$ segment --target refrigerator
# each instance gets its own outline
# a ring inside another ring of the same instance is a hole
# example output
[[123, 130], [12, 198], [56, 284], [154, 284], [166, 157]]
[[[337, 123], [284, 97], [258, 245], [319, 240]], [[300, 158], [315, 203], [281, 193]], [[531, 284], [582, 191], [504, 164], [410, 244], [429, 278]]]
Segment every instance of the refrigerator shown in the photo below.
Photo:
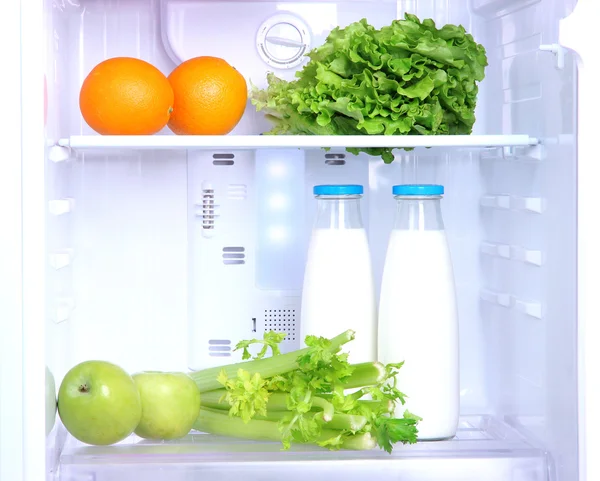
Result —
[[[600, 234], [596, 188], [598, 169], [595, 149], [598, 66], [593, 38], [600, 16], [596, 0], [20, 0], [3, 5], [4, 80], [3, 153], [0, 189], [0, 473], [1, 481], [245, 480], [366, 479], [426, 481], [594, 481], [600, 479], [593, 432], [600, 427], [595, 366], [600, 365], [597, 298]], [[395, 208], [391, 187], [403, 183], [436, 183], [445, 185], [443, 212], [455, 272], [460, 328], [460, 425], [455, 439], [397, 447], [391, 455], [384, 452], [327, 451], [305, 447], [282, 451], [277, 443], [243, 441], [195, 433], [173, 442], [149, 442], [133, 435], [113, 446], [88, 446], [70, 436], [59, 419], [45, 431], [46, 366], [58, 385], [71, 366], [91, 358], [112, 361], [132, 373], [141, 370], [187, 371], [241, 360], [238, 351], [209, 349], [216, 344], [228, 347], [272, 329], [287, 333], [284, 350], [299, 348], [303, 272], [315, 207], [312, 186], [330, 183], [364, 184], [363, 212], [378, 292]], [[167, 75], [184, 60], [205, 54], [224, 58], [257, 86], [264, 87], [267, 71], [290, 81], [306, 61], [304, 54], [324, 41], [331, 29], [365, 18], [378, 28], [408, 12], [444, 24], [463, 25], [487, 51], [489, 65], [481, 85], [472, 136], [373, 137], [266, 136], [270, 124], [250, 104], [236, 129], [227, 136], [175, 136], [167, 128], [153, 136], [100, 136], [85, 123], [78, 108], [79, 89], [92, 67], [110, 57], [127, 56], [145, 59]], [[414, 150], [396, 150], [394, 163], [345, 151], [345, 147], [395, 147], [399, 143]], [[284, 210], [273, 215], [270, 200], [284, 193]]]

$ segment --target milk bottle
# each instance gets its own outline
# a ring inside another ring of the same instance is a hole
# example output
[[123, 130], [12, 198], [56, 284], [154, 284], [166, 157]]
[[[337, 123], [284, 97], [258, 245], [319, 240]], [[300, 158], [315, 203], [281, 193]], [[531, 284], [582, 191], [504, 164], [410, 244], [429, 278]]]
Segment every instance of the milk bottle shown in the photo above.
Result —
[[312, 233], [305, 272], [303, 288], [301, 318], [301, 330], [302, 340], [308, 334], [331, 338], [349, 329], [356, 331], [356, 339], [347, 346], [350, 353], [349, 360], [353, 363], [376, 361], [376, 331], [377, 327], [375, 294], [371, 262], [367, 237], [362, 221], [360, 207], [363, 187], [359, 185], [320, 185], [313, 188], [318, 203], [316, 219]]
[[385, 363], [405, 361], [397, 378], [397, 387], [408, 396], [406, 404], [397, 406], [396, 417], [401, 417], [405, 408], [424, 419], [418, 426], [420, 440], [434, 440], [452, 438], [456, 433], [459, 411], [459, 366], [458, 321], [453, 271], [440, 208], [444, 187], [439, 185], [399, 185], [392, 188], [397, 204], [394, 228], [389, 241], [383, 276], [379, 310], [379, 329], [378, 348], [379, 360]]

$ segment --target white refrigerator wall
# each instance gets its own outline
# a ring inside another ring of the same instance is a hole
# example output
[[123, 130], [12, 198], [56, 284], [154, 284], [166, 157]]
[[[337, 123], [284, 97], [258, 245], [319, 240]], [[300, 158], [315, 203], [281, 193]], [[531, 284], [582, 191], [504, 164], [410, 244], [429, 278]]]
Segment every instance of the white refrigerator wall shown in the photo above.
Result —
[[[559, 20], [570, 12], [574, 2], [517, 0], [407, 0], [395, 2], [194, 2], [146, 0], [47, 0], [46, 9], [48, 108], [47, 144], [69, 135], [93, 134], [79, 114], [78, 95], [82, 80], [97, 63], [112, 56], [132, 56], [148, 60], [168, 75], [179, 60], [198, 55], [223, 56], [259, 85], [268, 67], [256, 53], [255, 36], [261, 21], [280, 11], [291, 12], [310, 26], [313, 47], [321, 43], [330, 28], [366, 17], [375, 25], [383, 25], [407, 11], [445, 23], [461, 23], [487, 48], [490, 65], [481, 89], [476, 134], [524, 133], [541, 138], [545, 145], [534, 149], [491, 149], [483, 152], [423, 151], [398, 154], [394, 165], [341, 153], [197, 152], [176, 151], [81, 154], [70, 161], [60, 148], [47, 149], [47, 271], [46, 359], [58, 382], [75, 363], [92, 358], [110, 360], [130, 371], [153, 369], [180, 370], [236, 359], [228, 350], [210, 350], [211, 346], [230, 346], [241, 338], [259, 336], [265, 327], [292, 330], [299, 315], [302, 268], [314, 205], [310, 189], [318, 182], [354, 182], [366, 185], [363, 216], [368, 227], [376, 278], [379, 284], [394, 208], [390, 186], [404, 182], [437, 182], [446, 185], [444, 212], [455, 266], [461, 329], [461, 407], [463, 414], [491, 414], [518, 427], [533, 442], [548, 449], [553, 465], [549, 480], [570, 481], [577, 477], [576, 252], [575, 62], [569, 54], [561, 70], [553, 53], [539, 51], [539, 45], [557, 42]], [[251, 106], [235, 133], [260, 133], [266, 126]], [[205, 205], [215, 209], [214, 229], [205, 229]], [[279, 218], [270, 209], [274, 204], [287, 206]], [[288, 182], [288, 197], [279, 197], [281, 182]], [[277, 262], [268, 260], [276, 247], [281, 248]], [[298, 337], [288, 342], [290, 348], [300, 343]]]
[[552, 455], [558, 479], [570, 479], [577, 464], [577, 393], [576, 202], [577, 169], [575, 140], [576, 84], [576, 65], [574, 56], [568, 54], [563, 68], [557, 68], [560, 59], [538, 49], [539, 45], [555, 43], [558, 33], [557, 19], [569, 12], [573, 3], [548, 2], [527, 2], [528, 6], [493, 18], [488, 23], [488, 53], [492, 59], [488, 71], [486, 128], [490, 131], [514, 132], [526, 131], [544, 140], [540, 162], [535, 160], [536, 153], [504, 152], [508, 159], [482, 163], [484, 205], [503, 205], [508, 200], [510, 209], [482, 207], [483, 247], [484, 254], [480, 264], [484, 279], [480, 321], [484, 324], [487, 356], [486, 382], [488, 395], [496, 411], [547, 447]]

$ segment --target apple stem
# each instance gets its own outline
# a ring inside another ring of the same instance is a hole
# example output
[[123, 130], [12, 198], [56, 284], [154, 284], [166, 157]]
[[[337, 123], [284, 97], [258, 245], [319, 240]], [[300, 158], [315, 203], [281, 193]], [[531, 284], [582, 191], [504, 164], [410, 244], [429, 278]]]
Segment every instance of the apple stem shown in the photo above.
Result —
[[88, 388], [87, 384], [83, 384], [79, 386], [79, 392], [82, 393], [87, 393], [89, 392], [89, 388]]

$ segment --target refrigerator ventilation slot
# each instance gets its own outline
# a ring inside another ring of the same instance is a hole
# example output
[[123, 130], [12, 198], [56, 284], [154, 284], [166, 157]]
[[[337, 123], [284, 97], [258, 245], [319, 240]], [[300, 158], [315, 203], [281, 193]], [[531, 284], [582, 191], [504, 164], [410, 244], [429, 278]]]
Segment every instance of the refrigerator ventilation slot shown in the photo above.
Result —
[[338, 166], [345, 165], [346, 163], [345, 158], [345, 154], [338, 154], [335, 153], [331, 154], [325, 154], [325, 162], [327, 165]]
[[231, 340], [223, 340], [217, 339], [215, 340], [209, 340], [208, 342], [209, 346], [208, 351], [209, 349], [209, 356], [214, 357], [231, 357]]
[[247, 186], [244, 184], [229, 184], [227, 190], [227, 195], [228, 199], [235, 200], [245, 200], [247, 196]]
[[215, 217], [215, 213], [214, 190], [211, 188], [206, 188], [202, 190], [202, 228], [206, 230], [209, 229], [214, 229]]
[[263, 330], [266, 332], [270, 331], [283, 332], [287, 334], [285, 341], [296, 341], [296, 309], [264, 309], [264, 325]]
[[235, 155], [231, 153], [223, 153], [221, 154], [213, 154], [213, 165], [218, 166], [230, 166], [234, 165], [234, 161]]
[[228, 265], [241, 265], [245, 264], [245, 247], [224, 247], [222, 254], [223, 264]]

